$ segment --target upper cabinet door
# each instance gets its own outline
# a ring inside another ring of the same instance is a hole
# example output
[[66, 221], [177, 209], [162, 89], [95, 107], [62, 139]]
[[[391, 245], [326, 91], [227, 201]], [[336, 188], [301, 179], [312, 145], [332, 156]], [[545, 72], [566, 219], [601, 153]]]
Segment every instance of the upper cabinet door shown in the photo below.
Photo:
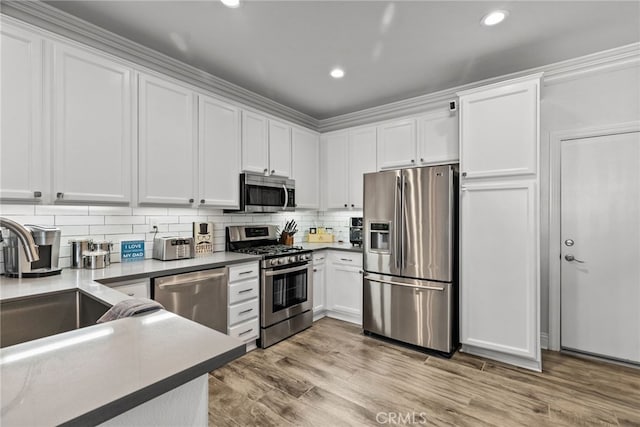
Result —
[[241, 156], [240, 127], [240, 109], [209, 97], [199, 96], [199, 197], [198, 204], [206, 206], [232, 208], [237, 208], [239, 204], [239, 179]]
[[461, 172], [463, 177], [474, 178], [527, 175], [535, 175], [537, 171], [538, 136], [539, 122], [539, 95], [540, 77], [521, 81], [509, 82], [477, 90], [473, 90], [460, 93], [460, 132]]
[[452, 115], [448, 111], [434, 113], [422, 116], [417, 119], [418, 127], [418, 162], [419, 166], [436, 164], [457, 162], [459, 158], [458, 119], [457, 115]]
[[190, 90], [165, 80], [140, 74], [139, 82], [139, 203], [183, 204], [195, 203], [195, 172], [197, 167], [194, 110], [195, 96]]
[[298, 128], [292, 128], [292, 177], [295, 181], [296, 189], [296, 208], [318, 209], [320, 204], [319, 195], [319, 134]]
[[416, 124], [414, 119], [405, 119], [378, 126], [378, 140], [377, 144], [378, 158], [378, 169], [389, 169], [416, 165]]
[[326, 185], [323, 189], [324, 199], [324, 204], [326, 209], [346, 208], [349, 206], [348, 193], [348, 151], [349, 135], [347, 131], [322, 136], [322, 164], [324, 165], [323, 174], [323, 181]]
[[42, 129], [42, 87], [43, 75], [42, 52], [43, 40], [38, 36], [3, 22], [0, 29], [1, 57], [1, 68], [0, 73], [2, 94], [1, 99], [0, 136], [0, 199], [36, 199], [46, 192], [43, 180], [45, 175], [44, 166], [45, 153]]
[[349, 140], [349, 151], [348, 155], [349, 163], [349, 208], [363, 209], [363, 174], [376, 171], [376, 127], [368, 127], [355, 130], [351, 132]]
[[53, 148], [55, 161], [53, 167], [53, 191], [56, 195], [56, 201], [91, 201], [121, 203], [130, 203], [131, 180], [132, 102], [132, 69], [99, 55], [60, 44], [54, 44], [53, 113]]
[[269, 120], [269, 174], [278, 176], [287, 177], [291, 176], [291, 127], [285, 124], [273, 120]]
[[242, 115], [242, 170], [248, 172], [262, 173], [266, 174], [270, 172], [268, 162], [269, 158], [268, 143], [268, 121], [264, 116], [243, 110]]

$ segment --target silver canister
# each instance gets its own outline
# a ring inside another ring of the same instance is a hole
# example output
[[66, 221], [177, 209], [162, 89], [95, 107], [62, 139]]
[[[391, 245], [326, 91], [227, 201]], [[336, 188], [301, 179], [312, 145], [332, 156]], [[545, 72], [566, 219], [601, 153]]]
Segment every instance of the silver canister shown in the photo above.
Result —
[[83, 253], [83, 260], [84, 268], [91, 269], [100, 269], [104, 268], [108, 265], [107, 261], [109, 257], [109, 253], [107, 251], [97, 250], [95, 251], [87, 251]]
[[90, 239], [72, 239], [68, 242], [71, 246], [71, 268], [83, 268], [83, 254], [89, 251], [92, 240]]
[[111, 261], [111, 253], [113, 250], [113, 243], [110, 241], [93, 241], [89, 246], [90, 250], [93, 251], [106, 251], [108, 255], [107, 257], [106, 266], [110, 265]]

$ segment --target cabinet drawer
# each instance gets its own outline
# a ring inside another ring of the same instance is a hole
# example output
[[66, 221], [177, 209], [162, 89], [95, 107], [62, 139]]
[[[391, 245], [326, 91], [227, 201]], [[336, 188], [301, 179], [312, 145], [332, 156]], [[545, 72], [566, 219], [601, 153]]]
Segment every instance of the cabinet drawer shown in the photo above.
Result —
[[344, 252], [335, 252], [330, 255], [330, 259], [332, 263], [339, 264], [356, 266], [361, 267], [362, 265], [362, 255], [358, 253]]
[[258, 297], [259, 289], [259, 281], [258, 277], [253, 279], [244, 281], [233, 284], [229, 286], [229, 304], [234, 304], [238, 302]]
[[254, 319], [229, 328], [228, 331], [229, 331], [228, 335], [246, 342], [254, 340], [258, 338], [259, 334], [259, 318]]
[[313, 256], [313, 263], [314, 265], [323, 264], [325, 263], [327, 255], [326, 252], [321, 252], [323, 253], [314, 253]]
[[133, 298], [150, 298], [149, 287], [147, 283], [143, 282], [144, 283], [140, 283], [125, 285], [114, 287], [114, 289], [127, 295]]
[[254, 299], [234, 305], [229, 307], [229, 325], [234, 325], [241, 322], [257, 317], [259, 313], [259, 308], [258, 299]]
[[229, 267], [229, 283], [259, 277], [259, 265], [257, 261], [253, 263], [248, 263]]

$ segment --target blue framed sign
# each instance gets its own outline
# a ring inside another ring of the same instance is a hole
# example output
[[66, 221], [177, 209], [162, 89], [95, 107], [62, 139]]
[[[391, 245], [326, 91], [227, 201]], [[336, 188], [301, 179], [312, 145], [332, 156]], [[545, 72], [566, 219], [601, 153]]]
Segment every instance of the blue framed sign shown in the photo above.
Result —
[[144, 260], [145, 254], [145, 240], [136, 240], [134, 241], [121, 241], [121, 262], [138, 261]]

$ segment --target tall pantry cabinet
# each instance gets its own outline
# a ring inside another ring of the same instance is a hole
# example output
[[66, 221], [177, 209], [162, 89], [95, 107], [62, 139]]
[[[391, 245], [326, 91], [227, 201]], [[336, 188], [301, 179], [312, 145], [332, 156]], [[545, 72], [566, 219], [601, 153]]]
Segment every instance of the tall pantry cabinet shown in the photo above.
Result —
[[460, 328], [462, 351], [498, 360], [534, 370], [541, 371], [539, 284], [540, 280], [539, 239], [539, 107], [541, 74], [460, 92], [460, 287]]

